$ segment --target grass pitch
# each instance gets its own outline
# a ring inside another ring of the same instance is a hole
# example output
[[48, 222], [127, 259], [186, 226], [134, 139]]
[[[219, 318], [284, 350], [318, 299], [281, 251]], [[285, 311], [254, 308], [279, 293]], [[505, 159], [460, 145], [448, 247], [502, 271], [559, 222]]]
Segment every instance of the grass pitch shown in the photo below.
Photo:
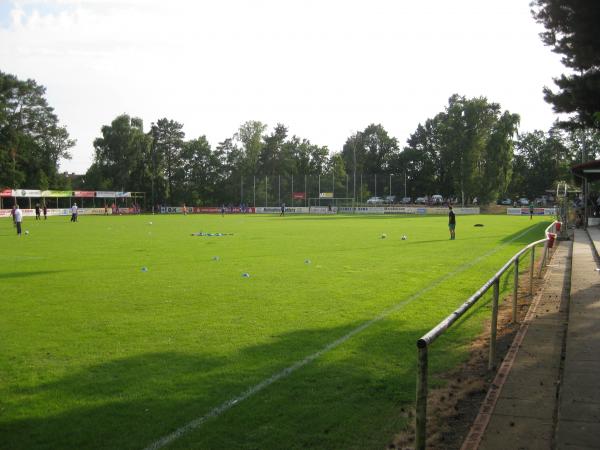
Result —
[[[37, 222], [27, 217], [23, 227], [31, 233], [17, 239], [9, 220], [0, 220], [0, 331], [0, 449], [65, 448], [143, 449], [179, 429], [169, 448], [383, 448], [408, 420], [400, 411], [414, 403], [416, 364], [415, 340], [463, 302], [509, 258], [527, 243], [541, 238], [549, 219], [499, 216], [457, 216], [457, 241], [448, 241], [447, 217], [400, 217], [191, 215], [187, 216], [83, 217], [73, 225], [66, 216]], [[465, 359], [469, 340], [481, 331], [490, 309], [487, 300], [431, 347], [430, 369], [434, 386], [436, 375]], [[234, 234], [223, 236], [190, 236], [198, 231]], [[195, 420], [195, 428], [180, 430]]]

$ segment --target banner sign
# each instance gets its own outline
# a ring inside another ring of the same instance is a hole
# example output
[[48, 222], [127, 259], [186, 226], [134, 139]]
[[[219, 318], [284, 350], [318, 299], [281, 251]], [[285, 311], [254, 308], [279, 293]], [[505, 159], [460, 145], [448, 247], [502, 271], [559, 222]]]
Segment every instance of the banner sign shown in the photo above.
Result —
[[65, 191], [49, 190], [45, 190], [41, 192], [41, 197], [51, 197], [56, 198], [60, 197], [61, 198], [68, 197], [72, 197], [72, 191]]
[[95, 191], [74, 191], [73, 196], [82, 198], [84, 197], [86, 198], [91, 197], [95, 197]]
[[14, 190], [14, 196], [19, 197], [38, 197], [36, 198], [42, 197], [42, 191], [40, 190], [19, 189]]
[[384, 214], [417, 214], [417, 208], [413, 207], [385, 207], [384, 210]]
[[[79, 208], [78, 210], [78, 214], [95, 215], [103, 215], [106, 213], [105, 212], [104, 208]], [[106, 214], [111, 214], [113, 211], [109, 208], [107, 208]], [[124, 208], [120, 210], [121, 212]]]
[[332, 198], [334, 197], [333, 192], [322, 192], [319, 194], [319, 198]]
[[130, 198], [131, 196], [131, 192], [115, 192], [115, 197], [120, 198]]
[[115, 198], [116, 196], [116, 192], [112, 191], [96, 191], [96, 197], [99, 198]]
[[2, 189], [0, 192], [0, 197], [11, 197], [15, 196], [14, 191], [11, 189]]
[[[310, 212], [309, 209], [311, 210], [316, 207], [307, 208], [309, 207], [285, 207], [285, 214], [305, 214]], [[281, 207], [257, 207], [255, 212], [259, 214], [281, 214]], [[327, 206], [323, 208], [327, 211]]]
[[[533, 215], [538, 216], [552, 216], [556, 215], [556, 208], [534, 208]], [[507, 215], [529, 215], [530, 211], [528, 207], [521, 208], [507, 208]]]
[[306, 198], [306, 193], [304, 192], [293, 192], [292, 197], [295, 200], [302, 200]]

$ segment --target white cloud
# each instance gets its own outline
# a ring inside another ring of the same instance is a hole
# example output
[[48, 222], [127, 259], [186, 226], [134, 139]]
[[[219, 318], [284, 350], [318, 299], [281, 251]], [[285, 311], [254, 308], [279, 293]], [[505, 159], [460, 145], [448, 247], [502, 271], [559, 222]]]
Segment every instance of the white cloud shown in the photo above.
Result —
[[10, 25], [0, 29], [0, 57], [4, 63], [2, 70], [24, 78], [33, 78], [47, 87], [48, 100], [78, 143], [72, 161], [64, 162], [64, 168], [82, 173], [92, 161], [92, 140], [99, 135], [101, 127], [123, 112], [144, 118], [146, 126], [164, 116], [182, 122], [189, 139], [205, 133], [213, 145], [231, 135], [245, 120], [261, 120], [272, 126], [279, 121], [289, 126], [291, 132], [338, 151], [351, 131], [363, 128], [372, 122], [380, 123], [403, 143], [418, 124], [442, 110], [450, 94], [483, 95], [522, 116], [522, 129], [548, 128], [554, 119], [550, 106], [543, 101], [541, 89], [564, 70], [556, 56], [543, 46], [537, 34], [542, 30], [532, 20], [527, 3], [520, 0], [399, 2], [390, 0], [350, 1], [287, 0], [163, 1], [48, 0], [11, 2]]

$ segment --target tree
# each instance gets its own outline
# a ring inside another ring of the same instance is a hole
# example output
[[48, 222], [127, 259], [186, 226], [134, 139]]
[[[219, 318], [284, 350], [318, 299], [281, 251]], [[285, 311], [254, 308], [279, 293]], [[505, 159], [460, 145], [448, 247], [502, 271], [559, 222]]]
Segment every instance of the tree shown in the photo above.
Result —
[[553, 47], [553, 51], [562, 55], [563, 64], [574, 71], [554, 80], [559, 90], [555, 92], [545, 86], [544, 93], [546, 101], [552, 104], [556, 112], [571, 114], [570, 120], [561, 122], [560, 126], [567, 128], [588, 127], [600, 128], [600, 38], [597, 31], [598, 23], [600, 23], [600, 6], [596, 0], [533, 0], [532, 5], [532, 13], [536, 21], [542, 24], [548, 30], [540, 35], [543, 42], [547, 45]]
[[184, 178], [181, 161], [181, 152], [183, 148], [185, 133], [182, 131], [183, 125], [173, 120], [164, 118], [159, 120], [151, 125], [150, 135], [152, 138], [152, 177], [154, 181], [157, 194], [156, 200], [160, 202], [167, 200], [172, 204], [182, 200], [183, 193], [179, 189], [176, 196], [175, 189], [183, 182]]
[[554, 188], [557, 181], [562, 180], [566, 181], [570, 179], [569, 167], [571, 163], [568, 148], [562, 135], [556, 130], [552, 130], [548, 133], [538, 130], [520, 135], [516, 143], [516, 153], [513, 169], [515, 176], [509, 187], [509, 191], [514, 198], [524, 196], [531, 198], [544, 194], [546, 190]]
[[243, 175], [255, 175], [259, 173], [259, 160], [263, 146], [262, 136], [267, 126], [259, 121], [248, 121], [241, 125], [234, 137], [234, 139], [241, 143], [242, 154], [239, 162], [240, 164], [239, 169]]
[[198, 138], [184, 143], [181, 158], [185, 175], [184, 178], [184, 199], [187, 204], [199, 205], [206, 204], [217, 204], [223, 201], [220, 187], [223, 175], [224, 153], [219, 150], [213, 152], [209, 143], [204, 135]]
[[0, 185], [11, 186], [15, 188], [23, 185], [30, 186], [56, 186], [64, 181], [58, 171], [60, 159], [70, 159], [69, 149], [76, 143], [70, 137], [65, 127], [60, 126], [58, 118], [44, 97], [46, 89], [32, 80], [21, 81], [12, 75], [0, 72]]
[[348, 138], [343, 147], [341, 155], [344, 161], [345, 167], [351, 171], [353, 177], [355, 169], [357, 174], [366, 174], [389, 173], [394, 160], [399, 155], [399, 149], [397, 139], [389, 136], [387, 132], [382, 125], [370, 124], [364, 131], [356, 133]]
[[95, 151], [94, 162], [87, 172], [85, 178], [85, 183], [88, 187], [98, 189], [103, 188], [117, 190], [148, 191], [151, 179], [150, 163], [151, 138], [143, 130], [143, 123], [141, 119], [123, 114], [114, 119], [111, 124], [103, 126], [101, 130], [102, 136], [94, 140], [94, 147]]
[[519, 121], [519, 116], [502, 110], [498, 104], [489, 102], [483, 97], [469, 99], [458, 95], [452, 95], [444, 111], [420, 125], [407, 141], [407, 146], [392, 165], [396, 172], [406, 172], [412, 196], [439, 193], [446, 197], [459, 197], [463, 202], [475, 197], [484, 202], [495, 200], [501, 191], [505, 190], [510, 180], [512, 166], [513, 140]]

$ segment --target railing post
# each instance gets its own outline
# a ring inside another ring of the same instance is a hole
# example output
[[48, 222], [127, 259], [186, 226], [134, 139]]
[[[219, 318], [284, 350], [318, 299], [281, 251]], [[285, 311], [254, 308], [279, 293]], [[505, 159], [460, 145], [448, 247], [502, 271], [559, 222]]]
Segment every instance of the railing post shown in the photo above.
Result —
[[535, 246], [534, 244], [531, 248], [530, 272], [529, 288], [529, 292], [530, 298], [533, 294], [533, 277], [534, 273], [535, 253]]
[[519, 278], [518, 280], [519, 274], [519, 258], [517, 257], [514, 262], [514, 286], [513, 290], [512, 313], [512, 323], [517, 323], [517, 308], [518, 290]]
[[540, 263], [538, 278], [541, 278], [542, 274], [542, 271], [545, 263], [547, 251], [547, 244], [548, 246], [547, 240], [544, 244], [544, 247], [542, 257]]
[[493, 369], [495, 365], [496, 353], [496, 346], [497, 324], [498, 307], [499, 295], [499, 290], [500, 278], [498, 278], [494, 281], [493, 288], [492, 315], [491, 321], [490, 340], [489, 358], [488, 367], [489, 371]]
[[425, 450], [426, 446], [426, 432], [427, 410], [428, 384], [428, 347], [426, 342], [420, 340], [417, 342], [418, 350], [418, 364], [417, 387], [416, 410], [416, 421], [415, 446], [416, 450]]

